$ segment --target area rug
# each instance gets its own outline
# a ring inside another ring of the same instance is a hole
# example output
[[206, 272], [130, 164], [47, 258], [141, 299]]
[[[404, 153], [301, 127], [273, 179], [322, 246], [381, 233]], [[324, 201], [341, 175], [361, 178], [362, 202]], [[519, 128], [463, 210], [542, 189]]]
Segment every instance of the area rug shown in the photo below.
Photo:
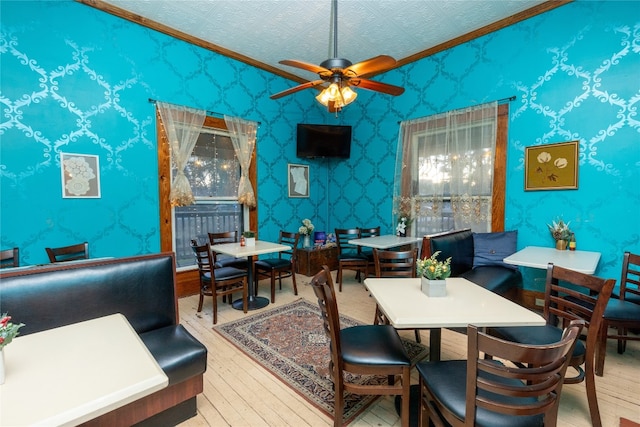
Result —
[[[283, 306], [248, 316], [236, 321], [214, 327], [217, 332], [327, 415], [333, 418], [334, 396], [329, 369], [330, 356], [327, 337], [324, 332], [319, 306], [302, 299]], [[379, 396], [364, 396], [347, 393], [345, 399], [344, 422], [349, 423]], [[420, 344], [407, 339], [402, 340], [412, 361], [420, 361], [428, 355], [428, 349]], [[386, 377], [366, 376], [350, 376], [349, 381], [372, 384], [386, 382]], [[341, 328], [363, 324], [354, 319], [341, 315]]]

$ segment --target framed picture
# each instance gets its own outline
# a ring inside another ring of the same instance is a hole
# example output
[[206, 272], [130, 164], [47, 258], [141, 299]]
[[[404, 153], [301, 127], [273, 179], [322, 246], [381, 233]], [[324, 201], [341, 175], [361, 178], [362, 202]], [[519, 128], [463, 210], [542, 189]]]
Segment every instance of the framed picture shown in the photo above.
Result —
[[309, 197], [309, 165], [292, 164], [288, 164], [288, 196], [291, 198], [302, 198]]
[[62, 194], [63, 198], [100, 198], [100, 180], [99, 157], [95, 155], [78, 154], [70, 153], [60, 153], [61, 174], [62, 182]]
[[537, 146], [526, 147], [525, 160], [525, 191], [544, 190], [578, 189], [578, 141], [570, 141], [572, 142], [559, 143]]

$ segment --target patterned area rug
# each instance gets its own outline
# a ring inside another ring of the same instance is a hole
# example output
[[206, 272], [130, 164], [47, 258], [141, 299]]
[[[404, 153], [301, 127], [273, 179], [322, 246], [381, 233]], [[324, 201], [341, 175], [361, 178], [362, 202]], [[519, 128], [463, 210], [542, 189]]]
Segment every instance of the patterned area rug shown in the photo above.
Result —
[[[323, 329], [319, 307], [301, 298], [284, 306], [245, 317], [239, 320], [214, 327], [216, 331], [306, 399], [331, 417], [333, 417], [334, 397], [329, 369], [330, 356], [327, 338]], [[344, 423], [351, 421], [379, 396], [363, 396], [347, 393], [345, 397]], [[418, 361], [428, 356], [428, 349], [413, 341], [402, 339], [407, 352], [413, 361]], [[352, 376], [350, 380], [363, 383], [386, 382], [386, 377], [364, 376]], [[341, 328], [358, 325], [363, 323], [341, 315]]]

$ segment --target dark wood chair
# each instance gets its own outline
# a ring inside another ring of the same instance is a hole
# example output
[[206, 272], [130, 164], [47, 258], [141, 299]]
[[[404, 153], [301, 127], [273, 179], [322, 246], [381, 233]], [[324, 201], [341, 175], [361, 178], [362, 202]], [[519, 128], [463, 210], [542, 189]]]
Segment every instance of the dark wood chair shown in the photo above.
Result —
[[13, 248], [0, 251], [0, 268], [19, 267], [19, 248], [15, 247]]
[[233, 267], [216, 267], [210, 242], [204, 245], [198, 245], [193, 240], [191, 246], [195, 256], [199, 271], [200, 285], [200, 297], [197, 311], [201, 313], [205, 296], [212, 296], [213, 304], [213, 324], [217, 324], [217, 296], [228, 296], [231, 303], [233, 293], [242, 292], [243, 308], [244, 313], [247, 313], [248, 307], [248, 292], [247, 271]]
[[586, 344], [579, 340], [574, 349], [569, 364], [578, 372], [575, 377], [565, 377], [564, 382], [569, 385], [585, 381], [592, 426], [602, 427], [596, 392], [595, 375], [595, 364], [599, 333], [604, 312], [615, 284], [615, 279], [605, 279], [548, 264], [545, 291], [544, 316], [547, 321], [546, 326], [490, 328], [489, 333], [506, 340], [525, 344], [542, 345], [558, 341], [564, 327], [572, 320], [583, 319], [587, 330]]
[[45, 248], [48, 256], [51, 263], [63, 262], [76, 260], [89, 259], [88, 242], [81, 243], [67, 246], [55, 248]]
[[246, 258], [237, 258], [230, 255], [215, 252], [215, 245], [226, 243], [238, 243], [238, 230], [233, 230], [235, 231], [208, 233], [209, 242], [213, 248], [214, 262], [217, 267], [233, 267], [248, 270], [248, 262]]
[[361, 238], [361, 233], [359, 228], [343, 229], [336, 228], [335, 231], [337, 247], [338, 247], [338, 265], [337, 280], [339, 284], [339, 291], [342, 292], [342, 282], [344, 270], [351, 270], [356, 272], [356, 278], [361, 281], [366, 278], [368, 269], [369, 262], [367, 256], [362, 254], [360, 246], [348, 243], [351, 240]]
[[[373, 248], [361, 247], [361, 253], [367, 257], [369, 263], [368, 266], [368, 270], [367, 275], [370, 273], [375, 274], [375, 267], [373, 255]], [[366, 228], [360, 228], [360, 238], [376, 237], [381, 235], [381, 226]]]
[[277, 275], [279, 283], [279, 288], [282, 289], [282, 278], [291, 277], [295, 296], [299, 294], [298, 293], [295, 272], [297, 257], [297, 250], [300, 234], [283, 231], [280, 231], [279, 239], [279, 243], [291, 246], [291, 250], [279, 252], [277, 257], [272, 257], [258, 260], [254, 263], [255, 273], [255, 296], [258, 292], [259, 280], [266, 277], [270, 278], [271, 292], [271, 303], [275, 303], [275, 283]]
[[[379, 250], [374, 247], [373, 252], [375, 271], [375, 276], [379, 278], [387, 277], [406, 278], [415, 278], [417, 274], [416, 266], [418, 253], [418, 248], [406, 251], [395, 251]], [[374, 324], [389, 324], [388, 320], [377, 304], [376, 305]], [[415, 338], [417, 342], [421, 342], [420, 332], [417, 328], [415, 331]]]
[[[344, 394], [348, 392], [363, 395], [402, 395], [401, 423], [402, 427], [409, 427], [410, 374], [411, 362], [395, 329], [389, 325], [363, 325], [340, 329], [339, 315], [334, 286], [329, 268], [324, 264], [321, 271], [312, 278], [310, 284], [313, 288], [322, 314], [323, 326], [330, 342], [329, 347], [331, 355], [329, 367], [333, 381], [335, 394], [334, 427], [343, 425], [344, 401]], [[387, 382], [374, 381], [367, 384], [350, 383], [345, 378], [345, 371], [352, 374], [387, 376]], [[397, 375], [400, 383], [396, 383]]]
[[467, 329], [468, 343], [467, 360], [455, 360], [432, 362], [421, 362], [416, 365], [419, 375], [420, 403], [419, 425], [496, 427], [555, 426], [557, 422], [558, 407], [564, 378], [572, 351], [585, 324], [584, 319], [573, 320], [561, 334], [558, 342], [541, 345], [528, 345], [505, 341], [478, 331], [477, 327], [469, 325]]
[[612, 339], [617, 340], [617, 352], [622, 355], [626, 348], [626, 341], [640, 341], [640, 337], [628, 335], [628, 329], [640, 330], [640, 255], [633, 254], [627, 251], [624, 255], [620, 285], [620, 293], [618, 297], [610, 299], [604, 312], [598, 345], [596, 365], [596, 374], [602, 376], [604, 368], [607, 340]]

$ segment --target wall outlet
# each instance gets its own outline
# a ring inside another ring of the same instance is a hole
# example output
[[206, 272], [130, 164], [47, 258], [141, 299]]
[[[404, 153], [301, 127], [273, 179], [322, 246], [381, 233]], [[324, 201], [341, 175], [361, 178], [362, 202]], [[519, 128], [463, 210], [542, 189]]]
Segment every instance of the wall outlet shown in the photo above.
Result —
[[536, 298], [535, 301], [535, 305], [538, 306], [543, 307], [544, 305], [544, 299], [538, 298]]

